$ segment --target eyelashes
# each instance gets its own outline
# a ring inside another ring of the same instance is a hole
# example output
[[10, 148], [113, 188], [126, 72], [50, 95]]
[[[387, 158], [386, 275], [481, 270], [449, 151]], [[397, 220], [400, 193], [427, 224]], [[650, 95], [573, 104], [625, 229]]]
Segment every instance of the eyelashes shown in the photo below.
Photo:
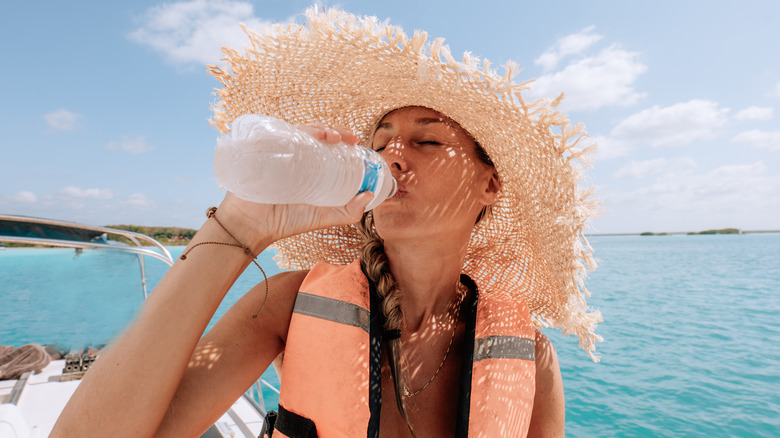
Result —
[[[413, 142], [413, 144], [415, 144], [427, 146], [441, 146], [444, 144], [437, 141], [429, 140], [427, 141], [423, 141]], [[380, 147], [376, 149], [373, 149], [377, 152], [380, 152], [384, 150], [387, 146], [386, 145]]]

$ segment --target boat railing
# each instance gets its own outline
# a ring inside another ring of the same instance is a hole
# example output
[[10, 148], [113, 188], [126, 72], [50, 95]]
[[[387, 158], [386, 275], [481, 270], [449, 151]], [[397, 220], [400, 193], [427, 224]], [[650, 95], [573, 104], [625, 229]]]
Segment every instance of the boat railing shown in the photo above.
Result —
[[[0, 214], [0, 242], [22, 244], [74, 248], [78, 251], [85, 249], [105, 249], [138, 255], [141, 272], [144, 300], [148, 297], [144, 256], [152, 257], [172, 266], [174, 261], [170, 253], [160, 242], [149, 236], [135, 232], [113, 228], [88, 225], [64, 221], [22, 216]], [[244, 399], [264, 418], [266, 412], [263, 396], [262, 386], [264, 385], [278, 394], [279, 390], [261, 377], [250, 389], [243, 394]], [[130, 245], [114, 240], [107, 239], [109, 234], [125, 237], [134, 244]]]
[[[0, 242], [73, 248], [78, 249], [108, 249], [137, 255], [141, 271], [143, 293], [144, 299], [148, 297], [144, 256], [152, 257], [162, 261], [169, 266], [173, 266], [173, 259], [170, 253], [160, 242], [149, 236], [135, 232], [113, 228], [88, 225], [71, 222], [49, 219], [21, 216], [0, 214]], [[136, 246], [130, 245], [108, 239], [109, 234], [125, 237]], [[144, 247], [142, 242], [146, 243], [149, 247]]]

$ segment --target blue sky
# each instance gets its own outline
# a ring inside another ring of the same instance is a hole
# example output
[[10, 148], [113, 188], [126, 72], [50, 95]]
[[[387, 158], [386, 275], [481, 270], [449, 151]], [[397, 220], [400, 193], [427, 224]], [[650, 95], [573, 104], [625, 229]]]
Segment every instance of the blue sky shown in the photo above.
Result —
[[[780, 3], [748, 1], [652, 2], [504, 2], [402, 1], [385, 2], [345, 1], [323, 3], [363, 15], [374, 15], [410, 32], [422, 28], [432, 37], [444, 37], [455, 55], [467, 50], [498, 65], [512, 59], [524, 68], [516, 80], [537, 79], [527, 99], [568, 94], [563, 106], [573, 121], [584, 123], [598, 147], [587, 184], [596, 186], [603, 210], [589, 231], [595, 233], [683, 231], [734, 226], [745, 230], [780, 229], [780, 55]], [[213, 178], [212, 158], [217, 131], [208, 124], [216, 81], [206, 73], [206, 64], [219, 62], [221, 45], [243, 48], [247, 41], [237, 23], [258, 29], [263, 23], [300, 21], [311, 1], [194, 1], [172, 2], [135, 1], [5, 2], [0, 15], [0, 46], [2, 50], [0, 125], [0, 212], [71, 220], [100, 225], [131, 223], [149, 225], [199, 227], [208, 206], [218, 204], [223, 195]]]

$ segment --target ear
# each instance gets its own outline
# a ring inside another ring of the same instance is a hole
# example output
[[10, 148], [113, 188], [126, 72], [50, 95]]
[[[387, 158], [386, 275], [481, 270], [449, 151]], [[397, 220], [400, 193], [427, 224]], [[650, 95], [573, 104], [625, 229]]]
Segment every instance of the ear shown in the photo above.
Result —
[[489, 178], [486, 179], [484, 187], [482, 194], [482, 200], [484, 205], [490, 205], [494, 203], [497, 199], [501, 188], [501, 184], [498, 177], [497, 173], [494, 168], [490, 170]]

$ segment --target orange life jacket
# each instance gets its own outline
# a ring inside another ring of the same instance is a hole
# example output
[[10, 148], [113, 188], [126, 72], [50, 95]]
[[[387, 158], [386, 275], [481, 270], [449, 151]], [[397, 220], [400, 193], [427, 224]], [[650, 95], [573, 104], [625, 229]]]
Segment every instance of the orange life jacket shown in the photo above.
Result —
[[[302, 283], [295, 305], [288, 333], [281, 378], [280, 411], [273, 437], [317, 436], [322, 438], [377, 436], [381, 403], [381, 375], [379, 359], [381, 352], [381, 318], [370, 319], [370, 308], [379, 314], [378, 299], [371, 300], [373, 289], [363, 273], [358, 260], [347, 266], [317, 264]], [[471, 353], [471, 367], [462, 369], [457, 436], [486, 437], [518, 437], [527, 435], [532, 410], [535, 385], [535, 333], [526, 304], [497, 291], [477, 296], [475, 310], [472, 304], [466, 328], [466, 351]], [[474, 283], [464, 275], [466, 283], [477, 293]]]

